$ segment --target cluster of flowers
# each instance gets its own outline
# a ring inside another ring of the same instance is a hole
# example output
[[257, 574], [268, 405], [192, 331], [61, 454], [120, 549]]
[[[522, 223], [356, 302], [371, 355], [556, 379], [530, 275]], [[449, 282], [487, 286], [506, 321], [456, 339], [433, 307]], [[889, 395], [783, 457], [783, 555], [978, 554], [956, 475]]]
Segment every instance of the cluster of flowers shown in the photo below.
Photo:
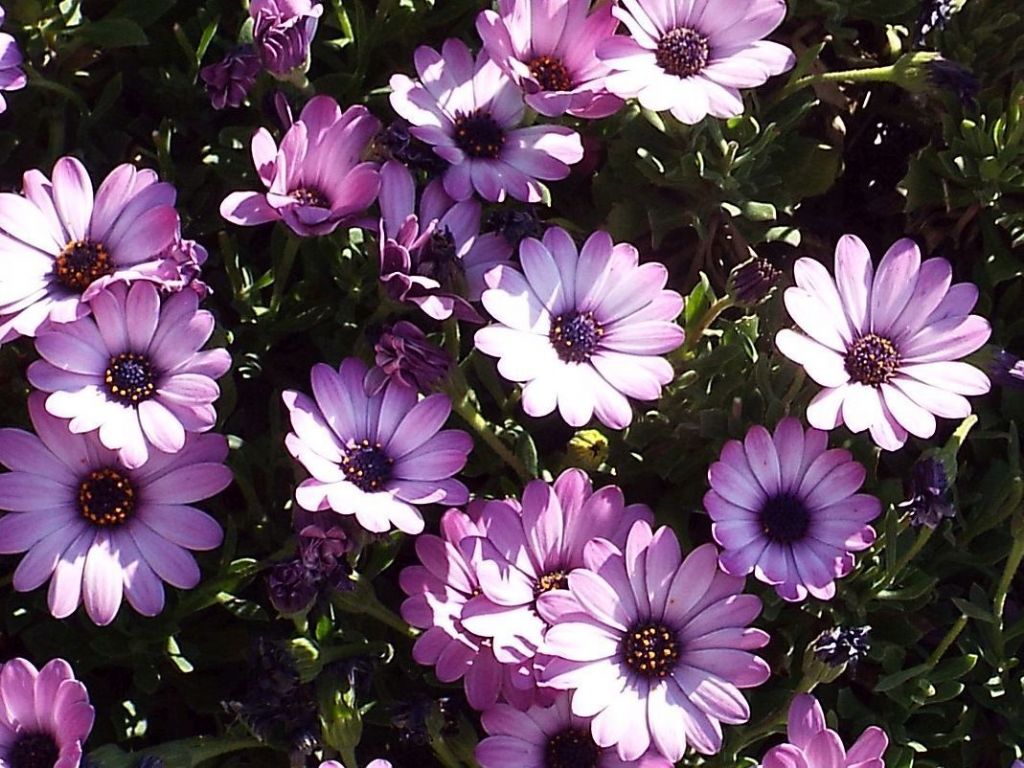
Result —
[[[173, 185], [159, 182], [155, 173], [121, 164], [95, 190], [85, 167], [71, 156], [56, 162], [50, 179], [36, 169], [25, 173], [22, 194], [0, 193], [0, 343], [31, 336], [40, 359], [29, 365], [28, 413], [35, 431], [0, 429], [0, 463], [9, 470], [0, 479], [0, 554], [26, 553], [13, 574], [13, 587], [28, 592], [49, 581], [48, 604], [53, 617], [67, 618], [84, 602], [87, 616], [99, 626], [113, 622], [124, 600], [141, 615], [156, 616], [165, 606], [164, 582], [186, 590], [200, 581], [200, 570], [190, 550], [205, 551], [221, 545], [221, 524], [192, 504], [218, 494], [232, 482], [226, 438], [210, 432], [216, 422], [217, 380], [229, 370], [232, 361], [225, 348], [204, 349], [214, 330], [214, 316], [198, 307], [208, 288], [198, 279], [206, 254], [200, 245], [181, 238]], [[65, 662], [56, 659], [39, 671], [19, 658], [4, 665], [0, 682], [0, 761], [12, 765], [76, 768], [94, 718], [86, 693]]]
[[[415, 540], [420, 563], [401, 572], [404, 618], [423, 630], [413, 654], [446, 682], [460, 679], [488, 734], [476, 752], [483, 768], [563, 765], [668, 766], [691, 748], [708, 755], [720, 750], [723, 724], [744, 723], [751, 713], [741, 690], [764, 684], [771, 670], [756, 652], [770, 637], [752, 624], [762, 603], [742, 589], [750, 573], [787, 600], [828, 599], [873, 539], [880, 501], [860, 491], [866, 472], [845, 449], [829, 449], [827, 431], [844, 424], [890, 451], [935, 433], [937, 417], [962, 418], [990, 380], [961, 359], [986, 343], [989, 323], [972, 313], [978, 290], [951, 282], [951, 266], [900, 240], [875, 267], [863, 243], [848, 235], [838, 245], [834, 273], [810, 258], [798, 261], [784, 304], [799, 330], [781, 330], [776, 346], [823, 388], [807, 411], [808, 429], [792, 416], [727, 443], [710, 470], [705, 504], [716, 540], [684, 554], [674, 533], [612, 485], [596, 490], [580, 469], [527, 485], [520, 500], [474, 500], [458, 478], [474, 445], [466, 432], [444, 429], [453, 404], [438, 388], [452, 362], [414, 323], [398, 322], [379, 339], [374, 369], [355, 358], [311, 369], [312, 397], [291, 390], [283, 395], [292, 423], [285, 447], [310, 475], [295, 491], [296, 504], [309, 513], [343, 515], [369, 532], [423, 533], [423, 505], [444, 504], [441, 532]], [[794, 65], [792, 51], [764, 39], [786, 16], [784, 0], [623, 0], [591, 6], [589, 0], [504, 0], [478, 17], [481, 53], [454, 39], [415, 51], [416, 78], [393, 76], [391, 105], [438, 161], [434, 178], [424, 179], [396, 153], [380, 164], [380, 122], [361, 105], [343, 109], [326, 95], [312, 98], [279, 141], [260, 128], [250, 146], [262, 191], [232, 192], [220, 207], [226, 220], [244, 226], [280, 221], [302, 238], [360, 225], [379, 198], [380, 278], [388, 296], [434, 319], [483, 323], [473, 340], [506, 379], [522, 385], [522, 407], [531, 417], [555, 413], [574, 428], [596, 419], [617, 430], [632, 423], [632, 400], [655, 401], [675, 374], [666, 356], [685, 341], [677, 320], [683, 305], [662, 264], [640, 262], [637, 249], [598, 230], [581, 247], [560, 226], [520, 239], [481, 230], [482, 203], [543, 201], [546, 182], [564, 179], [585, 154], [581, 137], [569, 127], [532, 118], [606, 118], [630, 99], [685, 123], [743, 113], [740, 89], [757, 86]], [[0, 510], [0, 553], [25, 553], [12, 582], [24, 592], [50, 581], [49, 610], [60, 619], [83, 603], [96, 624], [113, 622], [123, 599], [144, 616], [163, 610], [165, 582], [188, 589], [200, 579], [191, 551], [216, 548], [223, 534], [218, 523], [192, 505], [227, 487], [226, 440], [213, 433], [217, 380], [231, 365], [225, 349], [203, 349], [215, 327], [198, 274], [206, 252], [181, 236], [174, 189], [151, 173], [120, 165], [96, 191], [82, 163], [62, 157], [50, 177], [26, 172], [22, 194], [0, 193], [0, 342], [32, 336], [41, 359], [29, 366], [29, 410], [36, 433], [0, 431]], [[0, 672], [0, 759], [75, 766], [93, 717], [84, 690], [62, 661], [36, 669], [17, 659]], [[252, 0], [252, 44], [202, 72], [215, 107], [240, 106], [260, 69], [291, 80], [303, 74], [322, 7], [307, 0]], [[801, 695], [792, 704], [789, 741], [765, 755], [765, 766], [880, 767], [888, 738], [872, 728], [847, 752], [813, 700]], [[338, 588], [349, 543], [341, 529], [313, 525], [276, 594], [282, 612], [301, 612], [324, 586]]]

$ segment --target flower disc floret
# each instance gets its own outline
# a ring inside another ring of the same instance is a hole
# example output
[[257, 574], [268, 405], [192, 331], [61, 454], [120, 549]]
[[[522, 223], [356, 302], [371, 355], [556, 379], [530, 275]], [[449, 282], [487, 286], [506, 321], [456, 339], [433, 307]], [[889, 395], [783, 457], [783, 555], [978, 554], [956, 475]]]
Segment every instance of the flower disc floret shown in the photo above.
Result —
[[658, 42], [655, 58], [658, 64], [666, 73], [682, 78], [698, 74], [707, 66], [710, 54], [710, 44], [708, 36], [694, 29], [687, 27], [677, 27], [667, 32]]
[[123, 473], [112, 467], [90, 471], [79, 483], [78, 496], [78, 505], [81, 516], [93, 524], [99, 527], [124, 524], [134, 512], [136, 501], [136, 492], [129, 478]]
[[102, 243], [85, 240], [76, 240], [67, 244], [54, 261], [54, 271], [58, 281], [70, 291], [83, 292], [94, 282], [100, 278], [112, 274], [114, 270], [108, 251]]

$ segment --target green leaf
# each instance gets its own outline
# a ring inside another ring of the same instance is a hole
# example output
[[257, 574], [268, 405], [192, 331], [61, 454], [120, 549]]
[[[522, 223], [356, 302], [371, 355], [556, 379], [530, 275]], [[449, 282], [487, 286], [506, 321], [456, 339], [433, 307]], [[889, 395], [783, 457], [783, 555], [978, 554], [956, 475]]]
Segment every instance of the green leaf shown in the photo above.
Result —
[[84, 24], [76, 30], [76, 34], [91, 43], [103, 49], [125, 47], [144, 46], [149, 44], [149, 40], [141, 26], [137, 23], [127, 18], [108, 18]]

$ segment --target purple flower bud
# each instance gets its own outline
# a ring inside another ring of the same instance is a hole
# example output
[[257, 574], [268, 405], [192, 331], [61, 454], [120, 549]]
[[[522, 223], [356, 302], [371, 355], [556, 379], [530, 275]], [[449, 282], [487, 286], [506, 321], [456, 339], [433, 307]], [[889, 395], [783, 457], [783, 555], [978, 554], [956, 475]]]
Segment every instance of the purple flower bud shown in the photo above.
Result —
[[414, 171], [422, 171], [430, 177], [440, 176], [448, 168], [449, 163], [436, 154], [431, 146], [414, 137], [410, 132], [408, 122], [399, 118], [380, 131], [375, 141], [378, 152], [386, 159], [395, 159]]
[[989, 373], [993, 383], [1005, 388], [1024, 389], [1024, 360], [1006, 351], [1002, 350], [995, 354], [989, 367]]
[[214, 109], [220, 110], [226, 107], [236, 108], [242, 105], [260, 70], [260, 62], [251, 46], [245, 45], [233, 50], [220, 62], [206, 66], [200, 71], [200, 76], [206, 85], [206, 89]]
[[160, 287], [168, 292], [177, 292], [188, 288], [196, 292], [200, 300], [204, 299], [212, 292], [208, 285], [200, 279], [202, 272], [202, 267], [208, 259], [208, 252], [202, 245], [193, 240], [182, 239], [178, 237], [163, 254], [164, 258], [160, 268]]
[[518, 249], [520, 242], [527, 237], [539, 238], [543, 235], [545, 228], [544, 222], [537, 216], [535, 208], [531, 207], [521, 209], [503, 208], [493, 212], [488, 217], [486, 223], [486, 230], [498, 232], [514, 249]]
[[369, 372], [366, 383], [367, 389], [372, 393], [379, 392], [388, 380], [394, 380], [404, 385], [413, 387], [423, 392], [427, 392], [447, 375], [452, 362], [450, 355], [427, 339], [422, 330], [409, 321], [401, 321], [385, 328], [375, 345], [377, 367]]
[[250, 14], [253, 20], [253, 38], [259, 58], [264, 68], [275, 77], [285, 78], [295, 70], [307, 68], [310, 48], [323, 9], [321, 5], [310, 0], [251, 0]]
[[837, 667], [849, 664], [855, 665], [861, 659], [866, 657], [870, 646], [869, 635], [871, 626], [853, 627], [845, 627], [839, 626], [822, 632], [812, 643], [811, 650], [820, 661], [832, 667]]
[[739, 306], [746, 307], [753, 307], [767, 300], [772, 294], [782, 274], [767, 258], [755, 255], [754, 257], [732, 269], [729, 275], [727, 289], [728, 293]]
[[351, 570], [344, 556], [351, 548], [351, 544], [341, 528], [333, 527], [325, 532], [317, 526], [308, 526], [299, 533], [299, 558], [306, 568], [310, 580], [318, 587], [321, 592], [333, 590], [349, 590], [354, 586], [349, 578]]
[[908, 487], [909, 499], [897, 505], [909, 511], [911, 525], [918, 527], [923, 525], [933, 529], [937, 527], [943, 519], [955, 517], [956, 511], [948, 476], [942, 461], [934, 457], [929, 457], [920, 460], [915, 464]]
[[290, 616], [302, 613], [310, 608], [318, 593], [318, 585], [303, 560], [297, 558], [275, 564], [271, 569], [267, 578], [268, 593], [272, 604], [279, 613], [285, 616]]

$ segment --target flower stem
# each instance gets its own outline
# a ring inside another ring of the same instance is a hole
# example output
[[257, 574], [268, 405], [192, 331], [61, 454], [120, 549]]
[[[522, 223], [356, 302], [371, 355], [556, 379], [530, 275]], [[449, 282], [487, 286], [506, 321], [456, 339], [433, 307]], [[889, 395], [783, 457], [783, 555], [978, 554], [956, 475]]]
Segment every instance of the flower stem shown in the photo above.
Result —
[[465, 389], [462, 394], [456, 393], [452, 398], [452, 408], [509, 467], [513, 469], [522, 481], [527, 482], [534, 478], [519, 459], [495, 432], [492, 425], [483, 416], [471, 401], [471, 393]]
[[879, 67], [814, 73], [806, 75], [797, 79], [786, 86], [780, 94], [779, 99], [785, 98], [801, 89], [815, 84], [833, 82], [855, 83], [878, 82], [894, 82], [896, 70], [893, 64]]
[[930, 670], [935, 667], [959, 636], [966, 626], [968, 619], [965, 615], [961, 615], [959, 619], [953, 625], [925, 663], [925, 667]]
[[299, 238], [293, 235], [289, 235], [279, 261], [274, 266], [274, 275], [273, 290], [270, 305], [270, 310], [275, 313], [279, 310], [290, 275], [292, 271], [301, 242]]
[[[911, 548], [896, 562], [891, 572], [888, 573], [880, 588], [888, 588], [909, 564], [921, 551], [934, 533], [934, 529], [929, 526], [924, 526], [919, 532]], [[886, 546], [895, 546], [895, 542], [890, 542], [886, 541]]]
[[[744, 733], [738, 745], [732, 748], [734, 757], [750, 745], [774, 732], [781, 726], [785, 724], [788, 716], [788, 708], [780, 707]], [[802, 677], [793, 693], [794, 695], [812, 692], [819, 682], [814, 676], [805, 673]]]
[[1019, 515], [1012, 527], [1014, 535], [1013, 541], [993, 602], [993, 612], [1001, 622], [1007, 596], [1012, 583], [1024, 557], [1024, 515]]
[[352, 592], [336, 592], [332, 598], [332, 602], [340, 609], [350, 613], [365, 614], [409, 638], [414, 638], [418, 636], [418, 632], [378, 600], [369, 582], [357, 572], [350, 577], [357, 584]]
[[735, 300], [727, 295], [715, 301], [707, 310], [693, 329], [689, 331], [680, 352], [684, 356], [692, 353], [701, 340], [704, 334], [716, 319], [726, 310], [734, 306]]

